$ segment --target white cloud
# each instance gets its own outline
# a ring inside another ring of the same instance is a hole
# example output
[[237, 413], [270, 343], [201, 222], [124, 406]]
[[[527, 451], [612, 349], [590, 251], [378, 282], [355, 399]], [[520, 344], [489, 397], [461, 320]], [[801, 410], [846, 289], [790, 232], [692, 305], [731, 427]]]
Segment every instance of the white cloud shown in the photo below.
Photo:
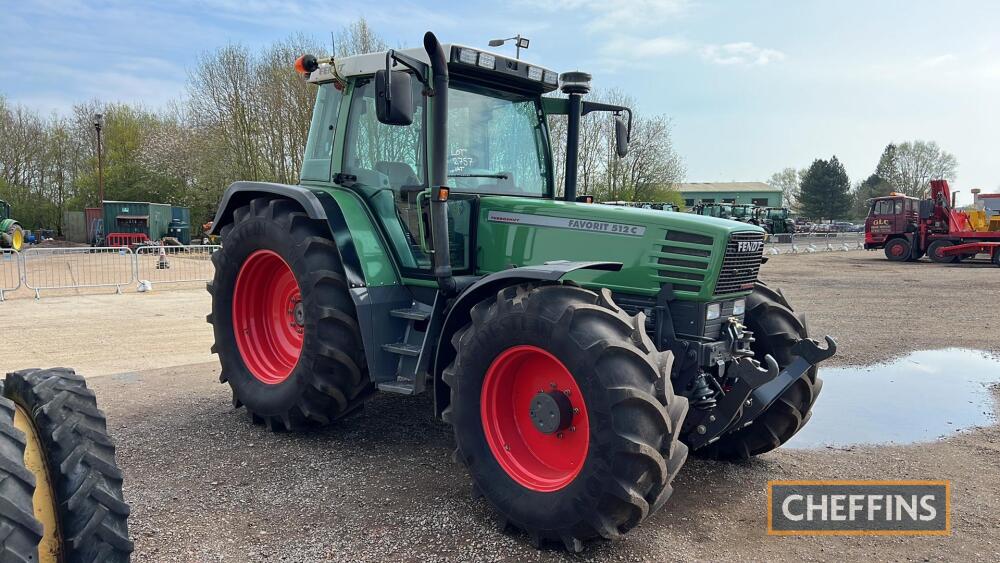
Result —
[[718, 45], [712, 44], [701, 47], [701, 54], [707, 60], [715, 64], [726, 65], [761, 66], [774, 62], [780, 61], [786, 58], [785, 54], [778, 50], [760, 47], [751, 42], [736, 42]]
[[954, 66], [949, 63], [954, 63], [958, 61], [958, 57], [951, 53], [944, 54], [927, 58], [920, 61], [920, 66], [927, 67]]

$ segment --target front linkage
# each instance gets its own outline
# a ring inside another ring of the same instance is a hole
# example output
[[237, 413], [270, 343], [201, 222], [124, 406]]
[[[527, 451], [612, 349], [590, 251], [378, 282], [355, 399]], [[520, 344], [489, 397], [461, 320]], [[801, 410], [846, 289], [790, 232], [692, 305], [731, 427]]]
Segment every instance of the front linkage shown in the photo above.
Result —
[[686, 426], [690, 429], [686, 436], [686, 441], [692, 449], [699, 449], [714, 442], [724, 435], [738, 430], [750, 425], [773, 404], [798, 380], [815, 365], [833, 356], [837, 349], [836, 341], [831, 336], [826, 336], [827, 349], [821, 348], [815, 339], [801, 339], [792, 346], [793, 362], [779, 372], [777, 363], [771, 355], [764, 356], [768, 369], [761, 369], [760, 363], [749, 357], [739, 357], [729, 368], [729, 375], [733, 383], [714, 408], [690, 412]]

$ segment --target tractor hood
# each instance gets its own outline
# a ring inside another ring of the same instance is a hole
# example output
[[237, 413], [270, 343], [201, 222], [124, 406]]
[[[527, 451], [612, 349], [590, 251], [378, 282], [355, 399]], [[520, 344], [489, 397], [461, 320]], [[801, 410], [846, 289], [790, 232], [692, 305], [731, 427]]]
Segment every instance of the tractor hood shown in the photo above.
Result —
[[[481, 273], [490, 273], [514, 266], [533, 265], [555, 260], [610, 260], [624, 263], [619, 272], [579, 271], [569, 277], [575, 281], [607, 287], [616, 292], [654, 296], [668, 283], [678, 298], [701, 301], [744, 293], [751, 289], [762, 259], [764, 230], [756, 226], [740, 222], [683, 213], [529, 198], [483, 196], [480, 201], [477, 236], [479, 251], [477, 262]], [[726, 274], [720, 279], [726, 259]]]

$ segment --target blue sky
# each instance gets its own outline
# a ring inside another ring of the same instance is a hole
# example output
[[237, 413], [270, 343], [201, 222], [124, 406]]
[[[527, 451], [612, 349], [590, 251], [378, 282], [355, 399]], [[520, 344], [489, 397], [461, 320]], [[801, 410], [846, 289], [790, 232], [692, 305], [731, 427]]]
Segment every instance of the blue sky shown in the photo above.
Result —
[[934, 140], [959, 158], [958, 190], [980, 187], [995, 192], [1000, 184], [1000, 51], [1000, 2], [828, 1], [565, 0], [451, 3], [422, 0], [369, 2], [297, 0], [0, 0], [0, 91], [12, 101], [48, 112], [66, 112], [74, 102], [93, 98], [138, 102], [154, 108], [183, 96], [187, 71], [202, 53], [233, 41], [259, 46], [300, 31], [327, 42], [330, 33], [362, 15], [392, 44], [418, 45], [423, 31], [433, 29], [443, 41], [485, 46], [487, 39], [520, 33], [533, 40], [525, 58], [561, 71], [577, 69], [591, 71], [597, 87], [618, 87], [632, 94], [643, 112], [665, 113], [674, 120], [676, 146], [687, 164], [687, 181], [763, 180], [785, 166], [806, 167], [814, 158], [838, 155], [854, 181], [870, 174], [884, 145], [891, 141]]

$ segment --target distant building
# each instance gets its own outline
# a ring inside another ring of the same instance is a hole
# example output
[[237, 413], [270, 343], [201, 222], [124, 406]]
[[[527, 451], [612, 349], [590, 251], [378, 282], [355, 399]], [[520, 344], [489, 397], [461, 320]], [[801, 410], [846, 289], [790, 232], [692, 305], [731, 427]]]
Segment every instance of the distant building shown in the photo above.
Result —
[[674, 188], [679, 192], [684, 200], [685, 206], [689, 208], [697, 203], [729, 203], [752, 204], [764, 207], [782, 207], [782, 193], [780, 189], [773, 188], [764, 182], [704, 182], [702, 183], [687, 183], [675, 184]]

